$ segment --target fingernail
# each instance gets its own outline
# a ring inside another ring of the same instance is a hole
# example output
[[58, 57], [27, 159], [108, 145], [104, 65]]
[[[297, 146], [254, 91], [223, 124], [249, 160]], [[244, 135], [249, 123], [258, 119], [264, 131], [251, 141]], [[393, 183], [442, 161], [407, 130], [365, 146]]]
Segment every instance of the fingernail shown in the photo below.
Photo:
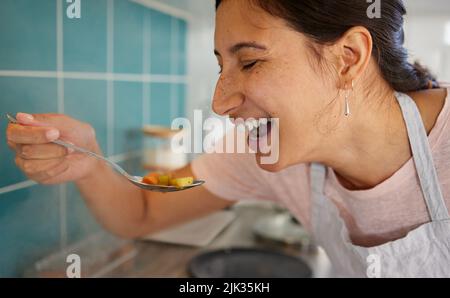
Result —
[[48, 140], [54, 140], [58, 138], [59, 136], [59, 131], [54, 129], [52, 129], [46, 132], [46, 136]]
[[31, 114], [23, 113], [18, 113], [17, 116], [19, 118], [23, 118], [23, 119], [31, 121], [35, 119], [34, 118]]

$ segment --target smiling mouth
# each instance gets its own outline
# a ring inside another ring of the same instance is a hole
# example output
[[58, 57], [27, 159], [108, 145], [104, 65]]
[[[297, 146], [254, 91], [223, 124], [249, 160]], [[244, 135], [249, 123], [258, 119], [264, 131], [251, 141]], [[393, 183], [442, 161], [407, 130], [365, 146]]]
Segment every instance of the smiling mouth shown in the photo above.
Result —
[[249, 132], [247, 141], [249, 146], [254, 152], [261, 153], [266, 153], [268, 146], [270, 146], [268, 140], [268, 136], [270, 135], [272, 128], [272, 123], [271, 119], [266, 118], [262, 118], [258, 120], [252, 119], [245, 121], [245, 126]]
[[262, 118], [258, 120], [252, 119], [253, 120], [248, 120], [244, 123], [249, 132], [249, 139], [254, 140], [258, 140], [258, 139], [266, 136], [269, 134], [272, 127], [272, 123], [270, 119], [266, 118]]

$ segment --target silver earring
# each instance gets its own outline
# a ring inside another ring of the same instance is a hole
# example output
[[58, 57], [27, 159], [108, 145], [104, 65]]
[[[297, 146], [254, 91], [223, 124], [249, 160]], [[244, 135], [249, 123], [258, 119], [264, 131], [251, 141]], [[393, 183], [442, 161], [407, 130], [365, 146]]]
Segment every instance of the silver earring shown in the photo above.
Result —
[[351, 87], [352, 85], [351, 91], [349, 90], [346, 91], [345, 100], [345, 110], [344, 114], [347, 118], [351, 113], [350, 111], [349, 100], [350, 92], [353, 91], [354, 85], [353, 81], [352, 80]]

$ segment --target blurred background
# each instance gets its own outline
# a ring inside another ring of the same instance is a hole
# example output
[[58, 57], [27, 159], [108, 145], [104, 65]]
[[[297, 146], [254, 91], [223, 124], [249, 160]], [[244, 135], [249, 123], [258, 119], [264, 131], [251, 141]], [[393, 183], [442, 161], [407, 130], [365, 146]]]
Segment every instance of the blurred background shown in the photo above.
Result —
[[[153, 154], [164, 146], [165, 140], [155, 140], [141, 132], [146, 125], [170, 126], [172, 119], [180, 117], [192, 118], [194, 109], [202, 109], [205, 118], [211, 114], [210, 103], [219, 68], [213, 54], [214, 0], [81, 0], [81, 18], [68, 18], [66, 11], [70, 4], [63, 0], [0, 0], [0, 118], [0, 233], [0, 277], [38, 275], [45, 268], [51, 267], [52, 259], [82, 246], [87, 256], [93, 250], [120, 247], [122, 252], [112, 257], [108, 255], [104, 264], [136, 256], [136, 250], [123, 248], [123, 243], [111, 237], [95, 222], [73, 184], [57, 186], [40, 186], [27, 179], [15, 166], [13, 155], [7, 147], [5, 140], [6, 121], [3, 114], [20, 112], [37, 113], [64, 113], [90, 123], [95, 127], [100, 144], [105, 155], [120, 163], [132, 173], [143, 173], [161, 161]], [[432, 70], [440, 80], [450, 82], [450, 3], [446, 0], [405, 0], [408, 10], [406, 25], [406, 44], [414, 60], [418, 59]], [[171, 166], [180, 166], [193, 157], [175, 158]], [[97, 264], [97, 277], [104, 268]]]

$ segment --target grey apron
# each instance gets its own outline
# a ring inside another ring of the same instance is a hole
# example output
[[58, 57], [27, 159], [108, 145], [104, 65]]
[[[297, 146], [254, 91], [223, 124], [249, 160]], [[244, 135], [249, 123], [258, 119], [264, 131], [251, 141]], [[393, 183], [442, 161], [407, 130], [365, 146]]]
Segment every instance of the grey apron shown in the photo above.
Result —
[[396, 93], [396, 97], [400, 105], [407, 128], [410, 145], [412, 149], [413, 157], [420, 184], [431, 221], [409, 232], [406, 237], [377, 246], [368, 248], [355, 245], [351, 242], [347, 228], [334, 203], [324, 196], [324, 186], [327, 168], [320, 164], [311, 164], [312, 207], [312, 229], [315, 242], [324, 248], [333, 266], [333, 276], [340, 277], [450, 277], [450, 217], [440, 187], [425, 129], [419, 112], [415, 103], [408, 95], [401, 93]]

